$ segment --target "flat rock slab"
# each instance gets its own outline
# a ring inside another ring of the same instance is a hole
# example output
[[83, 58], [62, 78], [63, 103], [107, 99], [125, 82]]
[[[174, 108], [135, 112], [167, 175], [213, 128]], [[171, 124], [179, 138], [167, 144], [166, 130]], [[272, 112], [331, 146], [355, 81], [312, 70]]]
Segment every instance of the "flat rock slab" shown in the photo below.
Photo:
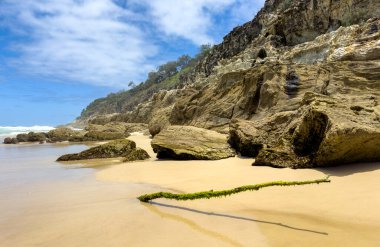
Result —
[[170, 126], [162, 131], [154, 137], [151, 143], [154, 152], [157, 153], [157, 158], [181, 160], [217, 160], [235, 156], [235, 152], [229, 145], [227, 141], [227, 136], [214, 131], [204, 129], [191, 126]]
[[148, 159], [149, 157], [148, 153], [144, 150], [136, 148], [136, 143], [130, 140], [124, 139], [120, 139], [101, 145], [88, 149], [79, 153], [71, 154], [67, 154], [62, 156], [57, 159], [57, 161], [67, 161], [80, 160], [93, 159], [108, 158], [125, 157], [125, 161], [131, 161]]

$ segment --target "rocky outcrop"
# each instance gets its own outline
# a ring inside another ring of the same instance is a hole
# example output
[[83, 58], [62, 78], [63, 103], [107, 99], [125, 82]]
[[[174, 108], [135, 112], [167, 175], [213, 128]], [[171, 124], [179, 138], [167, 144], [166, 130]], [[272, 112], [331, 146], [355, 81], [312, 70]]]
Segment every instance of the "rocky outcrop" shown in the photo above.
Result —
[[129, 137], [130, 133], [137, 132], [147, 132], [147, 124], [123, 123], [114, 122], [110, 122], [105, 125], [97, 125], [91, 124], [87, 126], [85, 130], [74, 130], [70, 128], [66, 127], [60, 127], [50, 131], [47, 133], [37, 133], [31, 132], [27, 134], [20, 134], [16, 136], [17, 142], [38, 142], [42, 143], [45, 142], [52, 143], [68, 141], [71, 142], [103, 141], [110, 140], [115, 140]]
[[122, 140], [117, 140], [101, 145], [94, 147], [79, 153], [73, 154], [67, 154], [62, 156], [57, 159], [57, 161], [70, 161], [77, 160], [96, 159], [107, 158], [124, 157], [128, 161], [143, 160], [149, 158], [149, 156], [146, 151], [141, 149], [137, 149], [135, 142], [125, 139], [120, 139]]
[[380, 160], [380, 128], [379, 113], [377, 104], [370, 95], [352, 99], [331, 97], [310, 92], [305, 94], [300, 108], [293, 112], [277, 113], [270, 117], [255, 121], [246, 121], [236, 120], [231, 123], [230, 143], [239, 151], [246, 156], [256, 157], [255, 165], [267, 165], [277, 167], [303, 168], [307, 167], [330, 166], [358, 162], [368, 162]]
[[170, 126], [155, 136], [151, 143], [152, 147], [158, 158], [182, 160], [213, 160], [222, 159], [235, 156], [235, 152], [230, 147], [227, 142], [227, 136], [213, 131], [198, 128], [190, 126]]
[[70, 128], [64, 127], [60, 127], [50, 131], [47, 133], [48, 141], [53, 143], [56, 142], [60, 142], [72, 140], [83, 137], [84, 133], [81, 131], [76, 131]]
[[129, 135], [128, 133], [112, 132], [107, 132], [93, 131], [89, 131], [82, 137], [75, 140], [76, 139], [70, 139], [70, 141], [81, 141], [79, 142], [88, 141], [98, 141], [115, 140], [123, 138], [127, 138]]
[[4, 139], [3, 143], [6, 144], [17, 144], [20, 142], [16, 139], [18, 138], [14, 138], [8, 137]]
[[[335, 165], [343, 163], [380, 160], [377, 140], [370, 138], [379, 136], [380, 100], [380, 2], [369, 0], [336, 1], [324, 0], [319, 1], [305, 0], [267, 0], [264, 7], [253, 21], [234, 29], [224, 40], [222, 44], [216, 46], [198, 67], [198, 71], [192, 84], [180, 89], [157, 92], [149, 101], [137, 106], [134, 110], [112, 116], [120, 121], [148, 123], [153, 134], [158, 137], [173, 125], [193, 126], [213, 130], [230, 135], [229, 141], [241, 154], [256, 157], [256, 165], [268, 165], [280, 167], [305, 167]], [[173, 154], [165, 150], [160, 153], [167, 155]]]
[[20, 142], [42, 142], [46, 141], [47, 137], [45, 133], [40, 133], [30, 132], [26, 134], [18, 134], [16, 137], [17, 141]]

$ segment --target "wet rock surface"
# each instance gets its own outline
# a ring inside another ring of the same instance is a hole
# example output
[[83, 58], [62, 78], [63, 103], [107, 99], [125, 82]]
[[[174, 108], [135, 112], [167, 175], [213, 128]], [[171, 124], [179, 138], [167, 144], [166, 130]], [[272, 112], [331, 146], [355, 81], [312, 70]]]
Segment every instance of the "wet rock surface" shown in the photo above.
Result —
[[48, 141], [52, 143], [57, 142], [69, 141], [71, 139], [81, 138], [82, 137], [84, 133], [80, 131], [76, 131], [70, 128], [66, 127], [60, 127], [50, 131], [47, 133]]
[[94, 159], [109, 158], [124, 157], [128, 161], [143, 160], [149, 158], [149, 156], [146, 151], [141, 149], [137, 149], [135, 142], [125, 139], [115, 140], [108, 143], [91, 148], [79, 153], [73, 154], [67, 154], [62, 156], [57, 159], [57, 161], [68, 161], [81, 160]]
[[47, 135], [46, 133], [42, 133], [30, 132], [26, 134], [18, 134], [16, 137], [17, 141], [20, 142], [43, 142], [47, 139]]

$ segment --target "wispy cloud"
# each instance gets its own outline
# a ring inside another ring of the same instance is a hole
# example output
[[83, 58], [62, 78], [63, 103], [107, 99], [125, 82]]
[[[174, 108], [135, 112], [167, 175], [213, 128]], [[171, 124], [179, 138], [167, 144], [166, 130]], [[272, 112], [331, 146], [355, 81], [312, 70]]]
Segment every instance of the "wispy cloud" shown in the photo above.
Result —
[[1, 13], [7, 16], [9, 22], [17, 23], [19, 27], [27, 36], [25, 41], [15, 43], [13, 48], [21, 53], [21, 57], [16, 60], [18, 67], [30, 73], [53, 77], [104, 85], [112, 85], [125, 83], [132, 78], [142, 78], [146, 72], [153, 68], [148, 59], [154, 56], [158, 48], [152, 43], [148, 42], [144, 33], [136, 26], [130, 23], [134, 17], [132, 13], [109, 0], [90, 0], [86, 1], [66, 0], [52, 0], [48, 1], [40, 0], [18, 1], [6, 0], [1, 5], [6, 13]]
[[160, 31], [167, 35], [174, 35], [188, 39], [197, 44], [214, 43], [214, 38], [208, 33], [213, 23], [213, 14], [223, 10], [227, 6], [233, 3], [233, 0], [191, 0], [193, 1], [185, 0], [181, 1], [173, 0], [136, 0], [136, 4], [143, 4], [147, 6], [149, 15], [152, 23], [158, 27]]
[[176, 0], [133, 0], [132, 2], [137, 5], [144, 5], [147, 9], [147, 13], [152, 23], [163, 33], [167, 35], [171, 35], [187, 39], [198, 45], [209, 43], [214, 43], [216, 38], [213, 34], [213, 30], [221, 22], [226, 22], [217, 19], [218, 15], [224, 15], [219, 17], [223, 19], [227, 18], [231, 22], [235, 22], [232, 24], [242, 23], [253, 18], [253, 16], [266, 0], [184, 0], [180, 1]]
[[[157, 57], [166, 39], [168, 43], [171, 37], [188, 40], [197, 45], [208, 43], [214, 43], [217, 39], [212, 30], [227, 18], [234, 22], [243, 22], [249, 20], [262, 4], [264, 0], [181, 0], [132, 0], [128, 1], [104, 0], [26, 0], [22, 1], [8, 0], [1, 0], [0, 5], [0, 25], [9, 29], [13, 35], [12, 46], [13, 52], [19, 55], [7, 58], [7, 64], [11, 64], [23, 73], [35, 75], [55, 80], [80, 82], [98, 85], [123, 87], [131, 80], [138, 81], [143, 80], [147, 72], [155, 68], [157, 62], [164, 59]], [[219, 20], [217, 15], [223, 15]], [[156, 42], [159, 36], [160, 42]]]

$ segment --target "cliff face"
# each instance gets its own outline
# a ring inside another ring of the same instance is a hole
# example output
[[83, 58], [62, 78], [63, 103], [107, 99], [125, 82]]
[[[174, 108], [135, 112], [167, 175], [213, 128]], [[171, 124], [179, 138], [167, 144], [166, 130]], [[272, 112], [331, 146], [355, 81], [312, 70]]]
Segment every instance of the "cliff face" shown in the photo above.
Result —
[[231, 58], [247, 48], [252, 42], [259, 38], [259, 35], [270, 36], [274, 44], [281, 46], [291, 46], [313, 40], [318, 36], [327, 32], [335, 30], [340, 27], [356, 24], [374, 17], [380, 16], [380, 2], [376, 0], [297, 0], [293, 1], [287, 0], [267, 0], [263, 8], [252, 21], [234, 29], [231, 33], [224, 37], [223, 43], [215, 46], [211, 54], [207, 58], [198, 68], [199, 72], [203, 72], [209, 75], [212, 71], [213, 67], [221, 60]]
[[328, 0], [300, 0], [296, 1], [268, 0], [254, 20], [234, 29], [198, 66], [194, 83], [181, 89], [159, 92], [148, 101], [137, 106], [133, 111], [95, 118], [93, 122], [103, 123], [109, 121], [142, 122], [147, 123], [156, 130], [162, 129], [169, 125], [191, 125], [230, 134], [230, 143], [244, 155], [257, 157], [257, 164], [287, 167], [300, 167], [321, 166], [360, 161], [369, 161], [380, 160], [380, 52], [380, 2], [376, 0], [348, 0], [342, 1]]

